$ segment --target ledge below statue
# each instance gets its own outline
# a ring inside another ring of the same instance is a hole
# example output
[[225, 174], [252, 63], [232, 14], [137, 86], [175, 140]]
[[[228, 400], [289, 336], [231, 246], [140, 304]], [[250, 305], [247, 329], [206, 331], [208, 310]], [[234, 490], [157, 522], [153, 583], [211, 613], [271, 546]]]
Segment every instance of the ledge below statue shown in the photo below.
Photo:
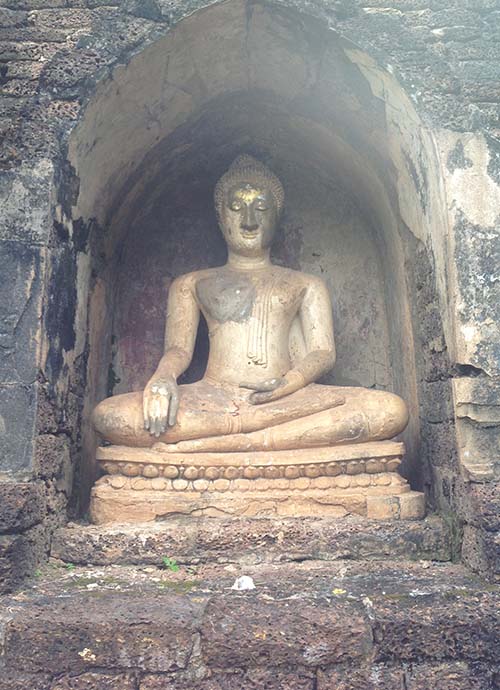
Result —
[[387, 519], [419, 519], [425, 515], [425, 495], [411, 490], [406, 480], [396, 472], [404, 452], [403, 444], [389, 441], [302, 450], [225, 453], [162, 453], [155, 450], [114, 446], [99, 448], [97, 456], [101, 466], [108, 474], [100, 479], [92, 490], [90, 511], [92, 520], [95, 524], [144, 522], [180, 514], [211, 517], [236, 516], [323, 516], [342, 517], [348, 514]]

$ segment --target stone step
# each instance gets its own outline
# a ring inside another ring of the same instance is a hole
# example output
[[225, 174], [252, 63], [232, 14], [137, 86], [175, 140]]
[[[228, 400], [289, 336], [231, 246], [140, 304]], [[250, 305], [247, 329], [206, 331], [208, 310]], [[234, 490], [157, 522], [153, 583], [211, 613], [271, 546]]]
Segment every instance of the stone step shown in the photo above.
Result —
[[[492, 690], [498, 687], [498, 658], [500, 623], [499, 586], [485, 585], [459, 565], [427, 562], [340, 561], [327, 563], [312, 561], [248, 566], [209, 564], [181, 568], [175, 572], [154, 567], [108, 566], [88, 568], [50, 564], [25, 590], [0, 600], [3, 636], [0, 678], [0, 690], [185, 690], [280, 690]], [[252, 576], [256, 589], [242, 592], [231, 589], [237, 575]]]
[[446, 561], [450, 560], [450, 537], [448, 528], [441, 518], [434, 516], [415, 522], [381, 521], [357, 517], [339, 519], [329, 518], [241, 518], [231, 519], [209, 518], [171, 518], [165, 521], [140, 525], [96, 526], [73, 523], [55, 532], [52, 547], [52, 556], [68, 563], [101, 565], [122, 564], [158, 564], [164, 556], [173, 557], [181, 564], [216, 563], [252, 563], [311, 560], [365, 559], [378, 560], [383, 558]]

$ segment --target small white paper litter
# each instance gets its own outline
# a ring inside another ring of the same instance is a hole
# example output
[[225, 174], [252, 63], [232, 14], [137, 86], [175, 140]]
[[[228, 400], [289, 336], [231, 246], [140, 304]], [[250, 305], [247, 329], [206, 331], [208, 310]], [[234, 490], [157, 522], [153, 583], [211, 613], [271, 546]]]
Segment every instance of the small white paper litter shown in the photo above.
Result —
[[244, 591], [251, 590], [255, 589], [255, 585], [253, 579], [249, 576], [244, 575], [237, 578], [231, 588], [233, 590], [240, 591]]

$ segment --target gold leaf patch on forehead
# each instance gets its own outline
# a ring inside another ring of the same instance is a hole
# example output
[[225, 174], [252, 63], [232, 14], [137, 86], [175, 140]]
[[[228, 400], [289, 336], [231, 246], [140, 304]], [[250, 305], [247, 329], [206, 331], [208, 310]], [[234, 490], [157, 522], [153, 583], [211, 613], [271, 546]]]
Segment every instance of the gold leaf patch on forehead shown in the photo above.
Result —
[[261, 196], [262, 192], [258, 190], [253, 188], [246, 187], [241, 189], [240, 189], [235, 192], [235, 196], [236, 196], [246, 203], [251, 203]]

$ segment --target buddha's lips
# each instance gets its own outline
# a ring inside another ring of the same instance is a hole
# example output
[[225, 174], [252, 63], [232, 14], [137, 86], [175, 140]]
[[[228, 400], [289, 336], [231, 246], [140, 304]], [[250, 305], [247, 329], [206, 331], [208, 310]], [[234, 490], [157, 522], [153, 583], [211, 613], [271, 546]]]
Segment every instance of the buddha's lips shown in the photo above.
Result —
[[247, 231], [243, 230], [241, 233], [241, 234], [244, 238], [249, 239], [254, 238], [258, 236], [259, 232], [258, 230], [252, 231]]

